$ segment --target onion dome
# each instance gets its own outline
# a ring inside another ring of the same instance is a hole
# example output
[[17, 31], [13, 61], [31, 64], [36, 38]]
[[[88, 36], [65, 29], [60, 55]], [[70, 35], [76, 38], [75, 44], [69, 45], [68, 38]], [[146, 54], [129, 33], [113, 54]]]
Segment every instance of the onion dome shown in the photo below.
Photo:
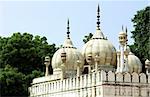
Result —
[[[102, 32], [99, 25], [100, 24], [99, 17], [100, 17], [99, 14], [99, 7], [98, 5], [98, 9], [97, 12], [98, 10], [97, 23], [97, 27], [96, 32], [91, 39], [92, 40], [90, 40], [84, 45], [82, 50], [82, 54], [85, 58], [88, 64], [90, 65], [94, 65], [95, 63], [95, 59], [97, 59], [96, 57], [97, 55], [99, 59], [98, 63], [98, 67], [105, 66], [113, 66], [113, 68], [116, 64], [116, 50], [114, 46], [113, 46], [111, 42], [109, 42]], [[99, 67], [98, 69], [100, 69]]]
[[59, 49], [57, 50], [53, 56], [52, 61], [52, 66], [55, 74], [57, 72], [58, 74], [58, 71], [64, 69], [65, 73], [72, 74], [70, 73], [74, 74], [76, 73], [77, 67], [78, 66], [79, 66], [81, 70], [84, 64], [84, 59], [81, 53], [74, 47], [69, 35], [70, 35], [69, 28], [69, 19], [68, 21], [68, 25], [67, 29], [68, 29], [67, 33], [67, 37], [64, 42], [63, 46]]
[[138, 73], [142, 72], [142, 66], [143, 66], [139, 58], [136, 56], [131, 52], [129, 47], [127, 47], [127, 51], [129, 51], [128, 60], [128, 64], [129, 72], [134, 72]]

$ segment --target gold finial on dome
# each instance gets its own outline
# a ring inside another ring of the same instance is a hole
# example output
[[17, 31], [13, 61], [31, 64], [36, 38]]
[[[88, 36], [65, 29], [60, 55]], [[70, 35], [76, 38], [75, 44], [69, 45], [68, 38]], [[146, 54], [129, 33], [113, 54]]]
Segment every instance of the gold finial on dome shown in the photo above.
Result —
[[100, 30], [100, 13], [99, 15], [100, 11], [99, 5], [98, 3], [97, 15], [97, 29]]
[[70, 30], [69, 24], [69, 20], [68, 18], [67, 25], [67, 38], [70, 39], [70, 33], [69, 28]]

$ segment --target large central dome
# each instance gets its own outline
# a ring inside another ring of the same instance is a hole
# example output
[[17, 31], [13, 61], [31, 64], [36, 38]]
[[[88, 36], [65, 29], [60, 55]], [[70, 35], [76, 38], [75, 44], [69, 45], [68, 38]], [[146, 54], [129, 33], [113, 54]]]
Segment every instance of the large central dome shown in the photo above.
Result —
[[111, 42], [110, 42], [106, 39], [101, 31], [102, 30], [97, 29], [95, 34], [93, 35], [92, 39], [85, 44], [82, 51], [83, 56], [85, 57], [87, 62], [88, 62], [88, 58], [91, 54], [92, 58], [92, 63], [95, 64], [94, 60], [96, 55], [99, 56], [99, 65], [116, 65], [116, 50], [114, 46], [113, 46]]
[[96, 62], [97, 60], [99, 69], [102, 69], [99, 67], [103, 66], [105, 67], [106, 65], [107, 69], [109, 67], [114, 67], [116, 64], [116, 50], [114, 46], [113, 46], [111, 42], [109, 42], [102, 32], [99, 26], [100, 22], [99, 21], [99, 6], [98, 9], [98, 19], [96, 32], [91, 39], [92, 40], [90, 40], [84, 45], [82, 50], [82, 54], [85, 58], [87, 63], [90, 65], [94, 65]]

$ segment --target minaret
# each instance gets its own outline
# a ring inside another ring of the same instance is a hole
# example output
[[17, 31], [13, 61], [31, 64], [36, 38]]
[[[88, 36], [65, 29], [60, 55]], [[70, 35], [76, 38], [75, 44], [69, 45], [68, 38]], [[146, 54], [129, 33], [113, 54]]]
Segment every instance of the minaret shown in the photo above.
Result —
[[[127, 47], [126, 46], [127, 46], [127, 28], [126, 28], [126, 32], [123, 31], [123, 26], [122, 26], [122, 32], [119, 33], [119, 43], [120, 43], [120, 48], [121, 50], [120, 50], [120, 60], [118, 61], [120, 64], [119, 63], [117, 68], [117, 72], [128, 72], [127, 56], [128, 57], [128, 53], [126, 49]], [[126, 56], [124, 57], [124, 56]], [[126, 61], [125, 60], [126, 59]], [[120, 62], [119, 62], [120, 61]]]
[[46, 56], [44, 62], [44, 63], [46, 66], [45, 76], [48, 76], [49, 75], [49, 71], [48, 68], [50, 64], [50, 57], [48, 56]]

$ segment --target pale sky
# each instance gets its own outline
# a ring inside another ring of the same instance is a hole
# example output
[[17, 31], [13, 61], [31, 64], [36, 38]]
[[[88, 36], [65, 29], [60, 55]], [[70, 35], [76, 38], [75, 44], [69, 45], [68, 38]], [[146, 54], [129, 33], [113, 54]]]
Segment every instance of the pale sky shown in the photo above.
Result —
[[50, 1], [46, 0], [42, 1], [43, 0], [23, 1], [25, 0], [17, 1], [12, 1], [9, 0], [5, 1], [0, 1], [0, 36], [6, 37], [12, 35], [12, 33], [17, 32], [28, 32], [34, 35], [46, 36], [48, 40], [49, 44], [54, 43], [58, 46], [62, 44], [63, 44], [64, 40], [66, 37], [66, 32], [67, 30], [66, 27], [68, 17], [70, 20], [70, 26], [71, 38], [75, 47], [79, 48], [77, 49], [82, 49], [83, 45], [84, 44], [82, 40], [83, 40], [84, 36], [91, 32], [91, 33], [95, 33], [96, 29], [96, 16], [97, 6], [99, 3], [101, 14], [100, 12], [101, 29], [104, 34], [113, 45], [114, 45], [117, 49], [119, 45], [118, 40], [118, 33], [121, 31], [122, 25], [127, 26], [128, 30], [128, 36], [129, 44], [133, 44], [133, 39], [130, 39], [131, 35], [130, 30], [131, 32], [134, 28], [133, 27], [133, 23], [131, 22], [131, 18], [133, 18], [137, 11], [143, 9], [148, 5], [150, 1], [148, 0], [92, 0], [94, 1], [87, 0], [79, 1], [81, 0], [66, 1], [62, 0]]

